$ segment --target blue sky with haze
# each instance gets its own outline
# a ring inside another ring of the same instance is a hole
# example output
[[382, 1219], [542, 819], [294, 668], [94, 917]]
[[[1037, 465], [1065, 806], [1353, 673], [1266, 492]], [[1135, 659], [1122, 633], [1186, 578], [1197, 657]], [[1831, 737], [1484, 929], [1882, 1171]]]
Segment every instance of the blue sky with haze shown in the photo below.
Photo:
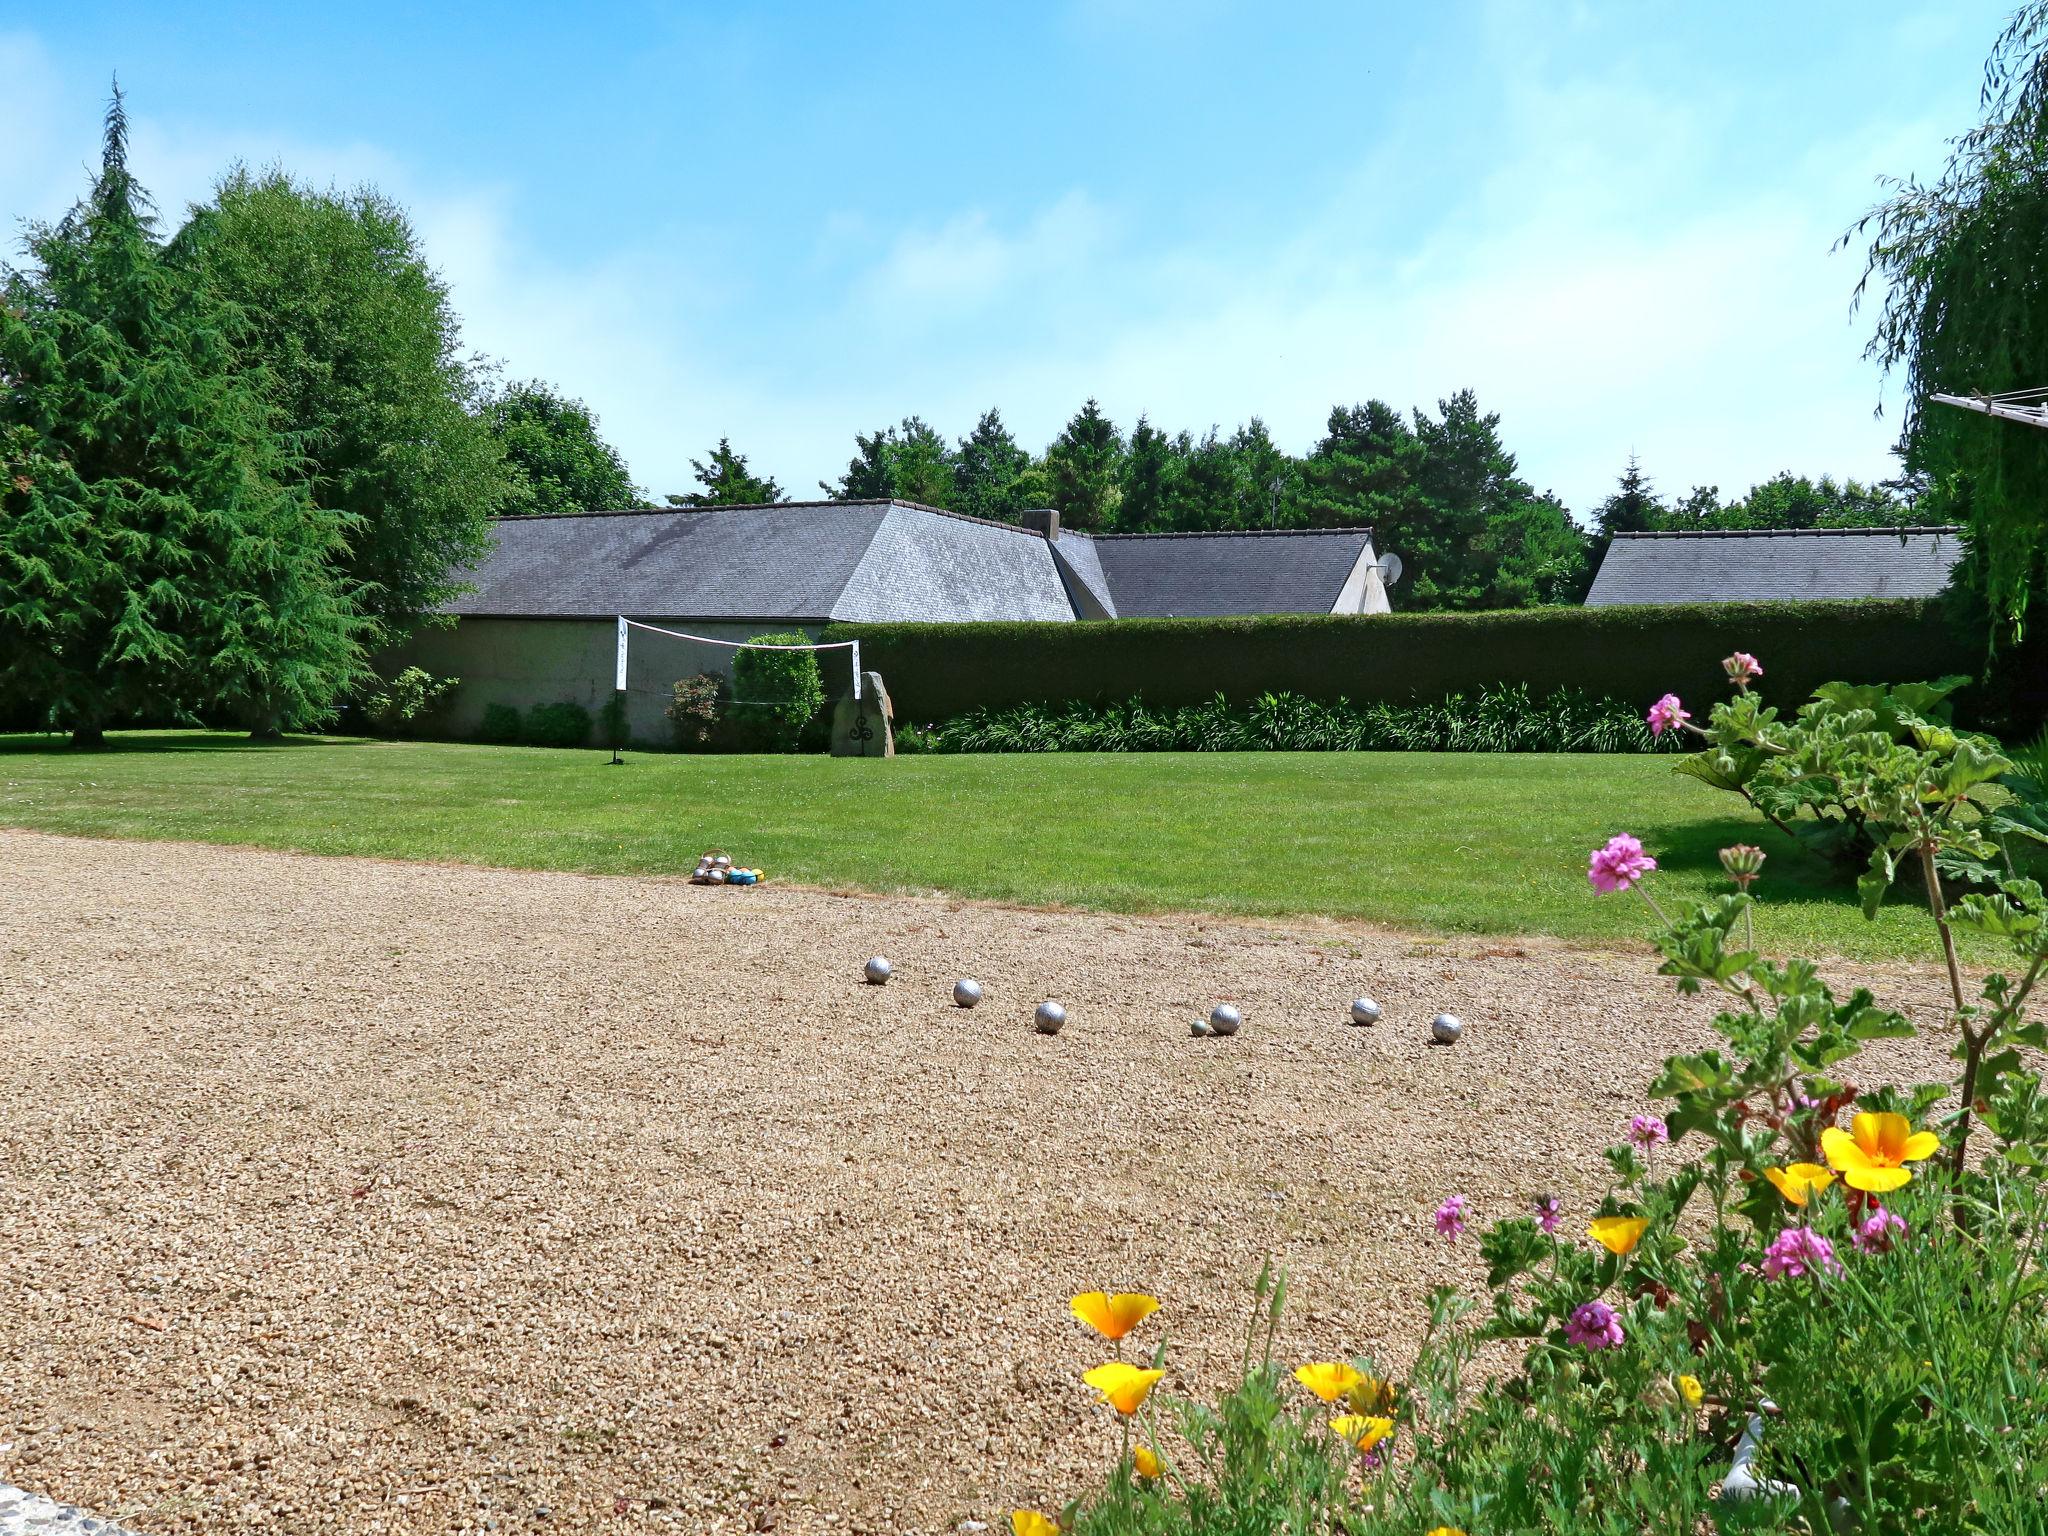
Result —
[[844, 467], [854, 435], [914, 411], [956, 437], [991, 403], [1036, 448], [1091, 394], [1126, 428], [1142, 410], [1169, 430], [1262, 417], [1285, 447], [1310, 448], [1332, 404], [1378, 396], [1406, 408], [1472, 386], [1532, 478], [1584, 513], [1632, 450], [1666, 491], [1706, 481], [1732, 493], [1780, 469], [1883, 477], [1894, 430], [1848, 302], [1861, 262], [1829, 245], [1877, 193], [1876, 177], [1937, 168], [1945, 138], [1974, 122], [1981, 63], [2008, 6], [1979, 0], [1938, 3], [1231, 4], [1223, 0], [1077, 0], [1063, 5], [552, 5], [312, 6], [0, 2], [0, 217], [54, 218], [86, 185], [110, 74], [130, 93], [136, 171], [174, 214], [235, 158], [325, 181], [372, 181], [410, 208], [478, 350], [587, 399], [652, 493], [685, 489], [691, 460], [722, 434], [797, 495]]

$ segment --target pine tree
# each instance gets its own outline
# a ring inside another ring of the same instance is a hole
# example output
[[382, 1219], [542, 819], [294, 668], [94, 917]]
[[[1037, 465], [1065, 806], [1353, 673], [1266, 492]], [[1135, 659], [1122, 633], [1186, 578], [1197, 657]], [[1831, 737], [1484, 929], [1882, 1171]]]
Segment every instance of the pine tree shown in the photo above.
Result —
[[1047, 449], [1046, 462], [1054, 504], [1066, 525], [1085, 531], [1101, 530], [1118, 525], [1125, 444], [1115, 426], [1091, 397]]
[[950, 510], [956, 493], [954, 457], [944, 438], [918, 416], [909, 416], [898, 427], [884, 428], [872, 434], [856, 434], [857, 453], [837, 485], [820, 481], [820, 489], [833, 499], [843, 501], [901, 499]]
[[1638, 458], [1632, 453], [1617, 482], [1617, 490], [1600, 504], [1595, 513], [1596, 527], [1603, 546], [1617, 533], [1655, 531], [1664, 528], [1669, 515], [1661, 499], [1656, 496], [1651, 479], [1642, 469]]
[[359, 618], [337, 580], [348, 520], [313, 503], [281, 445], [270, 409], [236, 351], [241, 318], [163, 257], [147, 195], [128, 173], [125, 111], [118, 89], [108, 110], [101, 170], [89, 194], [55, 226], [30, 227], [27, 267], [6, 270], [0, 316], [0, 703], [26, 704], [72, 730], [75, 744], [97, 745], [108, 726], [125, 718], [233, 714], [262, 734], [320, 719], [364, 673]]
[[755, 476], [749, 469], [746, 458], [732, 450], [729, 439], [722, 437], [706, 461], [692, 460], [692, 467], [703, 490], [679, 495], [671, 494], [665, 498], [671, 506], [695, 508], [773, 503], [785, 500], [781, 487], [771, 478]]
[[960, 441], [954, 458], [955, 499], [950, 510], [995, 520], [1014, 521], [1026, 504], [1025, 491], [1032, 458], [1019, 444], [1003, 422], [999, 410], [992, 407], [981, 416], [972, 433]]

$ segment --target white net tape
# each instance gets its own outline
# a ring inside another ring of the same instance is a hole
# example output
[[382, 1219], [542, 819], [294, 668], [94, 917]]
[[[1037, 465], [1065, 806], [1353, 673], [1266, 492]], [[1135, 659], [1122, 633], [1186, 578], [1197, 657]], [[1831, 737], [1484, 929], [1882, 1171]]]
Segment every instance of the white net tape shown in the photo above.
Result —
[[648, 624], [619, 616], [617, 620], [617, 649], [615, 689], [620, 692], [627, 691], [629, 644], [629, 631], [638, 630], [696, 644], [734, 650], [751, 649], [828, 651], [846, 649], [851, 651], [853, 697], [857, 700], [861, 697], [862, 681], [859, 641], [800, 644], [776, 643], [766, 644], [756, 641], [738, 641], [697, 635]]

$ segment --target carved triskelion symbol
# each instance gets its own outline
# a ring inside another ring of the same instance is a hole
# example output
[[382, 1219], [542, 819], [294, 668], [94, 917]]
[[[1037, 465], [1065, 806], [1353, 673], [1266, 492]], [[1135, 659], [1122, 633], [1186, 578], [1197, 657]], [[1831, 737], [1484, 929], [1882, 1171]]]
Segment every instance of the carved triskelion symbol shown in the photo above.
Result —
[[864, 744], [873, 739], [873, 732], [866, 715], [863, 711], [858, 713], [849, 734], [849, 739]]

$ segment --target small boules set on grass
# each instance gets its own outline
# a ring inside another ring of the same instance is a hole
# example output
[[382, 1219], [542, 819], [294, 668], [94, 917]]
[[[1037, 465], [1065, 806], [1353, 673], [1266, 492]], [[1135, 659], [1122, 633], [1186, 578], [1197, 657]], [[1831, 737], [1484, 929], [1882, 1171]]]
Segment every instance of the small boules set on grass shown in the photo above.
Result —
[[[1191, 1038], [1230, 1038], [1237, 1035], [1244, 1021], [1241, 1009], [1233, 1003], [1217, 1003], [1206, 1019], [1198, 1018], [1189, 1025]], [[1049, 999], [1039, 1004], [1034, 1013], [1034, 1029], [1040, 1034], [1057, 1035], [1066, 1023], [1066, 1011], [1060, 1003]], [[1462, 1037], [1463, 1022], [1451, 1013], [1437, 1013], [1431, 1024], [1432, 1044], [1453, 1045]], [[1382, 1007], [1369, 996], [1358, 996], [1349, 1005], [1349, 1021], [1356, 1026], [1374, 1026], [1384, 1017]], [[953, 1004], [962, 1009], [973, 1009], [983, 1000], [984, 992], [978, 980], [964, 976], [954, 981], [951, 993]], [[866, 983], [878, 986], [886, 984], [894, 974], [892, 964], [885, 956], [876, 955], [868, 959], [863, 968]]]

